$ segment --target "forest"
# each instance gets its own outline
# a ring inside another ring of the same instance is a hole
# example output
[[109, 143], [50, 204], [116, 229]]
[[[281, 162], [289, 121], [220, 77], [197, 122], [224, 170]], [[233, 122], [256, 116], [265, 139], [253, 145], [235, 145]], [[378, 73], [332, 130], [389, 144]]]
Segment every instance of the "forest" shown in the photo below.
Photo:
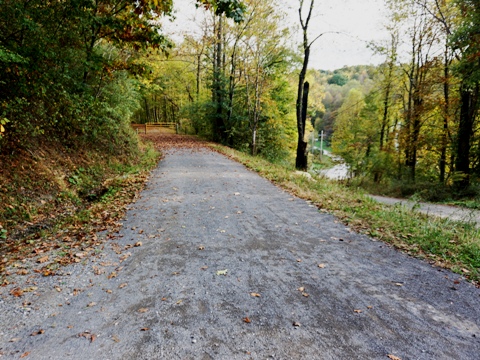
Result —
[[[389, 41], [369, 44], [370, 49], [384, 59], [380, 65], [361, 64], [330, 71], [308, 67], [308, 56], [318, 34], [308, 34], [309, 11], [315, 6], [321, 12], [322, 2], [298, 0], [294, 5], [301, 15], [297, 26], [304, 35], [302, 44], [289, 43], [291, 28], [284, 25], [286, 10], [277, 0], [197, 0], [196, 5], [205, 11], [199, 36], [187, 35], [177, 44], [163, 34], [162, 23], [172, 15], [172, 0], [70, 0], [66, 1], [2, 0], [0, 6], [0, 152], [3, 163], [12, 162], [16, 154], [33, 152], [47, 146], [59, 147], [69, 154], [87, 148], [109, 159], [137, 153], [139, 144], [131, 123], [176, 122], [181, 133], [196, 135], [287, 166], [295, 164], [304, 171], [320, 159], [311, 156], [299, 165], [298, 156], [308, 152], [305, 139], [323, 132], [332, 151], [344, 159], [352, 173], [352, 184], [378, 189], [397, 189], [404, 197], [416, 193], [430, 200], [459, 197], [475, 198], [479, 194], [480, 162], [479, 104], [480, 64], [480, 4], [478, 0], [387, 0]], [[11, 180], [10, 175], [2, 172], [2, 181]]]

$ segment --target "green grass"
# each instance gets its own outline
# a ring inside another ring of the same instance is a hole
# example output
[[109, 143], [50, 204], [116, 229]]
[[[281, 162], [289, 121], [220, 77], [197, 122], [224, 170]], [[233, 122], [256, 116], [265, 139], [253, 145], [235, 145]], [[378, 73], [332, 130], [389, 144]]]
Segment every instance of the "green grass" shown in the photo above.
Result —
[[274, 165], [259, 157], [253, 157], [228, 148], [217, 145], [211, 145], [218, 151], [256, 171], [262, 176], [295, 195], [312, 202], [319, 208], [332, 213], [357, 232], [365, 234], [391, 244], [408, 253], [426, 260], [434, 265], [450, 269], [467, 277], [478, 284], [480, 277], [480, 229], [473, 225], [425, 215], [417, 212], [413, 212], [401, 206], [391, 206], [380, 204], [369, 198], [363, 191], [348, 188], [336, 182], [320, 178], [311, 181], [302, 176], [293, 175], [294, 169]]

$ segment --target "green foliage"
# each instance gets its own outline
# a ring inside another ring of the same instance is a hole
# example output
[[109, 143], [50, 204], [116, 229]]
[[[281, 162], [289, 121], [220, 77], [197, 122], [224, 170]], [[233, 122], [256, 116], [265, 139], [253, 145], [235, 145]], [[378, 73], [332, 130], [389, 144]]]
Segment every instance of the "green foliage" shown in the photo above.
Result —
[[335, 131], [332, 138], [332, 150], [342, 157], [356, 176], [363, 175], [371, 170], [372, 164], [372, 157], [378, 134], [378, 109], [376, 104], [374, 95], [370, 94], [366, 98], [358, 89], [352, 89], [343, 103], [338, 112], [335, 124]]
[[463, 55], [461, 59], [456, 65], [456, 71], [462, 74], [462, 78], [471, 86], [476, 86], [480, 81], [479, 52], [480, 54], [480, 2], [477, 0], [455, 0], [460, 10], [462, 18], [460, 25], [450, 37], [450, 42], [454, 48], [461, 51]]
[[[287, 30], [280, 28], [281, 14], [274, 1], [246, 0], [245, 4], [254, 11], [245, 13], [245, 21], [239, 25], [234, 21], [217, 20], [209, 26], [210, 37], [205, 36], [200, 41], [187, 36], [178, 51], [179, 55], [172, 54], [167, 61], [153, 57], [149, 57], [149, 67], [153, 72], [150, 78], [144, 82], [144, 99], [141, 109], [135, 117], [143, 122], [146, 117], [164, 119], [165, 112], [180, 125], [180, 131], [193, 134], [224, 143], [246, 152], [252, 152], [270, 159], [280, 160], [290, 155], [295, 138], [294, 103], [294, 90], [291, 86], [289, 77], [291, 70], [287, 61], [292, 55], [286, 48]], [[240, 3], [234, 1], [207, 1], [202, 3], [222, 5]], [[225, 41], [220, 44], [216, 41], [220, 32]], [[177, 108], [169, 110], [173, 103]], [[165, 107], [164, 98], [169, 102]]]
[[235, 0], [197, 0], [197, 7], [203, 6], [207, 9], [212, 8], [214, 13], [217, 15], [221, 15], [223, 14], [229, 18], [233, 19], [237, 23], [244, 21], [246, 13], [247, 8], [245, 4], [241, 1]]
[[345, 85], [348, 81], [348, 79], [346, 76], [339, 73], [335, 74], [327, 80], [328, 84], [333, 84], [341, 86]]
[[171, 45], [159, 31], [159, 16], [170, 12], [171, 0], [133, 2], [126, 0], [117, 1], [109, 0], [94, 1], [80, 0], [45, 2], [38, 0], [6, 1], [1, 2], [0, 21], [0, 72], [2, 76], [0, 83], [0, 118], [9, 120], [8, 124], [2, 119], [2, 136], [0, 140], [0, 152], [19, 147], [27, 147], [32, 140], [42, 137], [58, 140], [69, 147], [81, 146], [86, 143], [93, 143], [112, 152], [117, 145], [125, 143], [126, 125], [138, 105], [137, 84], [126, 79], [126, 70], [134, 70], [132, 62], [136, 55], [135, 49], [150, 47], [168, 49]]

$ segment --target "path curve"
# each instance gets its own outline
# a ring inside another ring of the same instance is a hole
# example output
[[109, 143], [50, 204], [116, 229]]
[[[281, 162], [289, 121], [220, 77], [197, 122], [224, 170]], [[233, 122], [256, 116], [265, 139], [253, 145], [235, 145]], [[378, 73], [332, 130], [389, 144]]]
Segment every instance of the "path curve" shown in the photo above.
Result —
[[477, 359], [480, 352], [480, 290], [450, 271], [439, 269], [399, 252], [383, 243], [353, 232], [330, 215], [321, 213], [313, 206], [280, 190], [253, 172], [221, 155], [207, 150], [168, 150], [136, 204], [128, 211], [121, 232], [93, 259], [65, 268], [62, 276], [28, 279], [39, 288], [18, 299], [3, 292], [0, 298], [0, 351], [5, 359], [125, 359], [389, 359]]

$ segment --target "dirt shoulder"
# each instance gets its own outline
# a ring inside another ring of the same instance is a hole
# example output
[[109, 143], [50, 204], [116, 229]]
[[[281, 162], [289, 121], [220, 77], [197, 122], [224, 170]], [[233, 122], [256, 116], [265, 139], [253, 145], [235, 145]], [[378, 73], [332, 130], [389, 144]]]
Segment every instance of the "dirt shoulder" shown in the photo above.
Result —
[[[355, 233], [328, 214], [321, 213], [311, 205], [282, 191], [243, 166], [217, 153], [194, 146], [188, 148], [164, 151], [164, 158], [151, 175], [150, 181], [137, 202], [129, 208], [120, 231], [96, 250], [96, 255], [66, 267], [54, 277], [16, 277], [16, 283], [0, 288], [0, 353], [7, 359], [29, 358], [36, 359], [262, 359], [266, 358], [291, 359], [418, 359], [475, 359], [480, 351], [480, 290], [452, 272], [435, 268], [399, 252], [383, 243]], [[15, 287], [28, 290], [18, 297], [11, 294]]]

